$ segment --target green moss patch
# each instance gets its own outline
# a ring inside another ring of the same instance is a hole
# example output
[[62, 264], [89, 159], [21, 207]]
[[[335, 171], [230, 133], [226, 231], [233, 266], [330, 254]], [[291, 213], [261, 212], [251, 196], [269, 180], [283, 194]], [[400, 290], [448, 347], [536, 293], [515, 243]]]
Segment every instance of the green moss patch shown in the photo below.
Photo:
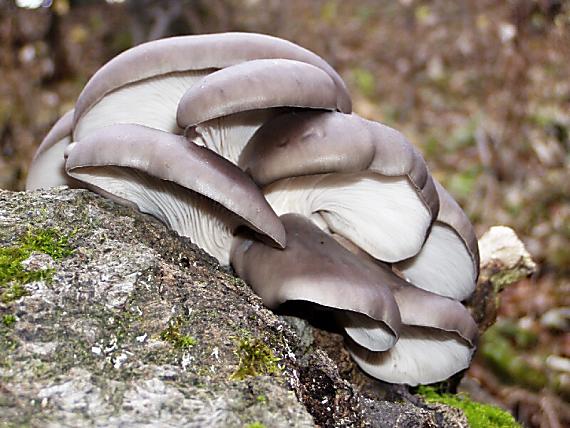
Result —
[[440, 404], [444, 404], [448, 406], [461, 409], [467, 418], [471, 428], [521, 428], [512, 415], [505, 411], [497, 407], [491, 405], [479, 403], [472, 400], [466, 396], [461, 394], [457, 395], [445, 393], [439, 393], [432, 387], [421, 386], [418, 390], [418, 394], [422, 396], [427, 403]]
[[39, 228], [28, 230], [25, 235], [21, 238], [21, 248], [30, 254], [33, 252], [38, 252], [46, 254], [50, 256], [55, 260], [60, 260], [73, 254], [73, 250], [70, 245], [68, 236], [61, 233], [58, 229], [52, 228], [46, 228], [44, 229]]
[[38, 229], [29, 229], [18, 241], [15, 245], [0, 248], [0, 300], [5, 303], [18, 299], [26, 294], [23, 284], [35, 281], [44, 280], [50, 281], [54, 273], [54, 269], [32, 270], [26, 270], [22, 264], [31, 254], [35, 252], [47, 254], [55, 260], [60, 260], [70, 255], [74, 252], [69, 244], [69, 238], [56, 229], [52, 228]]
[[263, 423], [257, 422], [252, 422], [254, 423], [250, 423], [244, 426], [244, 428], [266, 428], [266, 427]]
[[187, 349], [196, 345], [197, 341], [193, 336], [185, 335], [180, 332], [180, 328], [184, 321], [181, 317], [177, 317], [169, 321], [169, 326], [165, 330], [161, 332], [160, 337], [163, 340], [172, 344], [175, 348], [180, 349]]
[[237, 339], [235, 353], [239, 360], [238, 367], [234, 373], [230, 376], [230, 380], [242, 380], [247, 377], [277, 374], [281, 372], [277, 363], [281, 360], [276, 357], [271, 349], [259, 338], [253, 338], [248, 335], [245, 335]]
[[2, 323], [7, 327], [11, 327], [15, 324], [16, 320], [16, 319], [15, 315], [11, 314], [7, 314], [2, 316]]

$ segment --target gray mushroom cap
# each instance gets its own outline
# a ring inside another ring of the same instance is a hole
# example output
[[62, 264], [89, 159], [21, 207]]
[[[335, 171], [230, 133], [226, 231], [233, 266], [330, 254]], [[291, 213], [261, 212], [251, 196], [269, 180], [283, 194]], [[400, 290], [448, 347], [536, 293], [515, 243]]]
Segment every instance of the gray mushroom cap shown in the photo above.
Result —
[[469, 297], [475, 289], [479, 270], [479, 258], [478, 245], [473, 227], [463, 211], [448, 192], [435, 180], [436, 187], [440, 201], [440, 208], [438, 216], [422, 249], [417, 255], [410, 259], [399, 263], [395, 266], [412, 283], [417, 286], [441, 295], [451, 297], [458, 300], [463, 300]]
[[420, 327], [404, 326], [403, 325], [397, 344], [389, 350], [384, 352], [374, 352], [366, 349], [354, 343], [349, 344], [349, 351], [352, 357], [362, 370], [372, 376], [385, 382], [415, 386], [421, 384], [428, 384], [443, 381], [468, 367], [473, 356], [474, 348], [465, 342], [454, 333]]
[[266, 58], [283, 58], [306, 62], [324, 70], [334, 81], [337, 88], [338, 99], [337, 104], [340, 111], [351, 112], [351, 100], [345, 85], [341, 78], [327, 62], [312, 52], [288, 41], [267, 35], [248, 33], [223, 33], [205, 35], [174, 37], [149, 42], [127, 50], [114, 58], [97, 71], [84, 88], [76, 104], [75, 123], [92, 107], [107, 94], [123, 86], [164, 74], [189, 71], [206, 70], [212, 71], [255, 59]]
[[[284, 302], [298, 300], [310, 302], [326, 307], [350, 312], [374, 321], [374, 326], [381, 330], [384, 343], [379, 347], [386, 349], [394, 344], [400, 327], [400, 316], [392, 294], [379, 276], [377, 271], [337, 243], [332, 237], [322, 231], [309, 220], [296, 214], [287, 214], [280, 217], [287, 233], [287, 247], [282, 251], [247, 238], [237, 236], [232, 244], [231, 263], [238, 275], [247, 282], [262, 299], [265, 305], [274, 309]], [[357, 325], [352, 325], [354, 337], [367, 341], [367, 333]]]
[[285, 114], [275, 117], [260, 128], [248, 143], [239, 160], [239, 166], [251, 175], [255, 182], [263, 186], [283, 178], [337, 172], [354, 172], [368, 170], [390, 177], [407, 175], [435, 219], [439, 209], [439, 202], [434, 182], [420, 153], [400, 132], [379, 123], [364, 119], [355, 114], [345, 114], [337, 112], [317, 112], [303, 111]]
[[[396, 344], [390, 349], [384, 352], [377, 352], [364, 344], [349, 340], [349, 351], [359, 366], [370, 375], [388, 382], [414, 385], [431, 383], [444, 380], [467, 367], [471, 361], [477, 340], [478, 329], [468, 310], [458, 301], [413, 286], [395, 274], [388, 265], [377, 261], [351, 242], [337, 235], [332, 235], [336, 240], [364, 261], [373, 265], [384, 283], [389, 287], [394, 296], [400, 311], [402, 323], [401, 335]], [[339, 323], [344, 324], [341, 318]]]
[[66, 175], [64, 168], [64, 150], [71, 141], [71, 136], [74, 110], [72, 109], [63, 115], [54, 125], [50, 130], [36, 151], [28, 172], [26, 184], [26, 190], [33, 190], [53, 187], [61, 185], [73, 185], [75, 181]]
[[205, 146], [236, 164], [244, 147], [258, 128], [273, 117], [282, 113], [283, 109], [298, 108], [327, 109], [336, 109], [337, 89], [329, 75], [315, 66], [297, 61], [282, 59], [264, 59], [250, 61], [222, 69], [207, 76], [187, 91], [181, 99], [177, 111], [177, 122], [179, 127], [185, 129], [187, 137], [197, 144]]
[[[293, 112], [278, 116], [264, 124], [251, 139], [240, 156], [238, 165], [252, 177], [257, 184], [264, 185], [264, 193], [277, 213], [296, 212], [313, 218], [323, 229], [340, 234], [379, 259], [394, 262], [411, 257], [418, 253], [426, 237], [428, 230], [438, 211], [439, 205], [434, 183], [420, 154], [399, 132], [383, 125], [365, 120], [357, 116], [333, 112]], [[314, 219], [317, 214], [322, 220]]]
[[400, 284], [397, 288], [392, 285], [392, 291], [400, 309], [403, 324], [411, 326], [428, 327], [448, 332], [455, 333], [472, 346], [476, 345], [478, 333], [478, 329], [477, 325], [466, 308], [459, 302], [453, 299], [430, 292], [416, 287], [401, 280]]
[[[175, 183], [182, 191], [203, 196], [225, 208], [225, 215], [232, 213], [242, 220], [238, 222], [269, 238], [273, 245], [284, 247], [286, 243], [285, 231], [280, 221], [263, 197], [256, 185], [238, 168], [218, 155], [206, 149], [195, 145], [183, 137], [139, 125], [127, 124], [120, 124], [103, 128], [75, 145], [70, 151], [66, 163], [66, 169], [68, 174], [108, 193], [120, 197], [123, 182], [131, 180], [126, 176], [116, 177], [106, 176], [103, 168], [121, 167], [126, 171], [139, 171], [155, 179], [169, 183]], [[180, 201], [171, 209], [175, 211], [169, 219], [163, 219], [167, 224], [180, 221], [199, 222], [200, 218], [195, 219], [185, 212], [185, 205]], [[168, 195], [162, 191], [157, 193], [162, 199], [156, 202], [157, 209], [174, 203], [168, 201]], [[145, 194], [146, 188], [129, 192], [142, 200], [149, 196]], [[156, 213], [160, 218], [165, 213]], [[130, 200], [138, 205], [137, 200]], [[229, 255], [229, 241], [227, 250]]]
[[392, 348], [384, 352], [374, 352], [357, 343], [349, 343], [349, 351], [359, 366], [367, 373], [379, 379], [393, 383], [404, 383], [412, 385], [425, 384], [441, 381], [468, 367], [472, 358], [477, 340], [477, 326], [466, 308], [459, 302], [415, 287], [400, 279], [401, 284], [394, 287], [395, 281], [390, 283], [401, 314], [402, 328], [399, 340]]
[[262, 59], [250, 61], [222, 69], [207, 76], [187, 91], [180, 101], [177, 114], [177, 120], [180, 127], [187, 128], [217, 118], [240, 112], [278, 107], [294, 107], [328, 109], [336, 109], [337, 89], [331, 77], [321, 69], [307, 63], [285, 59]]
[[375, 155], [375, 150], [373, 136], [365, 122], [356, 116], [317, 111], [293, 111], [276, 117], [269, 121], [256, 132], [242, 152], [238, 164], [244, 171], [251, 175], [255, 182], [264, 187], [278, 180], [291, 177], [338, 172], [358, 172], [367, 169]]
[[464, 243], [469, 253], [478, 277], [480, 260], [479, 254], [478, 241], [472, 224], [463, 210], [449, 193], [438, 181], [434, 180], [440, 203], [441, 210], [438, 216], [437, 221], [447, 225], [453, 229]]

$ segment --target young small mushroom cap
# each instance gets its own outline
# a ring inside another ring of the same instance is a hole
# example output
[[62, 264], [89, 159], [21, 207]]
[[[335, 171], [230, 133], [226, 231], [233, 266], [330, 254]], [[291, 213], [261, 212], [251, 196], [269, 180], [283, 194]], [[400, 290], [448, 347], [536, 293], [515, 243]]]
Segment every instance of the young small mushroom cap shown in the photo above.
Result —
[[[359, 344], [349, 344], [349, 351], [359, 366], [367, 373], [379, 379], [393, 383], [405, 383], [410, 385], [427, 384], [444, 380], [469, 366], [474, 351], [477, 338], [477, 326], [466, 308], [460, 302], [415, 287], [398, 278], [390, 283], [401, 314], [402, 332], [398, 341], [392, 348], [384, 352], [374, 352], [363, 347]], [[388, 272], [390, 268], [378, 266]]]
[[265, 185], [264, 193], [277, 214], [296, 212], [312, 218], [324, 229], [343, 236], [378, 259], [393, 262], [409, 258], [418, 253], [425, 240], [427, 232], [439, 209], [439, 203], [433, 181], [421, 156], [400, 133], [386, 126], [351, 115], [333, 112], [295, 112], [278, 116], [266, 123], [250, 140], [239, 159], [238, 165], [260, 185]]
[[287, 233], [287, 247], [282, 251], [247, 238], [236, 236], [232, 245], [231, 263], [238, 275], [247, 282], [262, 299], [265, 305], [273, 309], [288, 301], [306, 301], [345, 312], [347, 332], [357, 342], [379, 350], [389, 349], [396, 342], [400, 324], [400, 317], [394, 298], [388, 288], [377, 275], [376, 270], [341, 246], [330, 236], [322, 231], [309, 220], [296, 214], [285, 214], [281, 219]]
[[177, 115], [178, 124], [182, 127], [187, 127], [232, 114], [247, 111], [277, 107], [296, 107], [326, 109], [335, 109], [337, 90], [329, 75], [317, 67], [298, 61], [283, 59], [261, 59], [246, 62], [217, 71], [203, 78], [200, 83], [189, 89], [180, 100]]
[[280, 221], [265, 200], [254, 182], [234, 165], [207, 149], [195, 145], [183, 137], [139, 125], [129, 124], [120, 124], [103, 128], [72, 147], [69, 151], [66, 163], [66, 170], [69, 175], [85, 183], [92, 189], [125, 203], [134, 204], [142, 211], [157, 217], [181, 235], [190, 237], [195, 243], [224, 264], [229, 262], [231, 234], [239, 225], [244, 225], [265, 236], [276, 246], [284, 247], [286, 242], [285, 231]]
[[74, 123], [74, 138], [80, 140], [89, 133], [100, 127], [117, 123], [136, 123], [172, 132], [178, 131], [175, 118], [177, 104], [184, 92], [206, 75], [214, 71], [247, 61], [264, 58], [283, 58], [305, 62], [324, 70], [335, 82], [338, 97], [337, 104], [340, 111], [351, 112], [350, 96], [342, 79], [321, 57], [291, 42], [267, 35], [246, 33], [223, 33], [206, 35], [174, 37], [149, 42], [127, 50], [114, 58], [97, 71], [84, 88], [77, 102]]
[[[389, 283], [401, 313], [402, 323], [409, 326], [426, 327], [440, 330], [456, 334], [471, 346], [476, 344], [478, 332], [478, 327], [466, 307], [456, 300], [433, 293], [416, 287], [407, 283], [398, 277], [399, 284], [395, 281]], [[389, 268], [380, 266], [380, 268], [389, 272]]]
[[278, 116], [269, 121], [255, 133], [241, 154], [238, 165], [260, 185], [265, 186], [281, 179], [300, 176], [338, 172], [357, 172], [365, 170], [369, 167], [375, 155], [374, 137], [367, 123], [358, 116], [324, 111], [294, 111]]
[[349, 345], [349, 352], [360, 368], [371, 376], [389, 383], [406, 384], [413, 386], [443, 381], [468, 367], [472, 358], [474, 348], [470, 346], [454, 333], [404, 325], [400, 334], [400, 338], [394, 347], [384, 352], [373, 352], [354, 344]]
[[[338, 90], [330, 76], [321, 69], [307, 63], [285, 59], [261, 59], [246, 62], [222, 69], [203, 78], [200, 83], [188, 89], [180, 101], [177, 113], [177, 121], [179, 126], [190, 131], [190, 135], [197, 144], [203, 144], [236, 164], [243, 148], [258, 128], [273, 116], [279, 113], [278, 107], [292, 107], [335, 110]], [[244, 132], [244, 121], [249, 121], [248, 131]]]
[[479, 256], [477, 240], [473, 227], [464, 212], [452, 197], [439, 183], [435, 182], [440, 202], [440, 208], [438, 216], [420, 253], [411, 259], [398, 263], [395, 267], [412, 283], [418, 287], [459, 300], [464, 300], [470, 296], [475, 289], [479, 268]]
[[72, 185], [75, 181], [65, 174], [64, 165], [64, 152], [66, 147], [70, 144], [74, 110], [70, 110], [57, 121], [48, 133], [36, 151], [28, 172], [26, 184], [26, 190], [46, 189], [52, 187], [63, 185]]

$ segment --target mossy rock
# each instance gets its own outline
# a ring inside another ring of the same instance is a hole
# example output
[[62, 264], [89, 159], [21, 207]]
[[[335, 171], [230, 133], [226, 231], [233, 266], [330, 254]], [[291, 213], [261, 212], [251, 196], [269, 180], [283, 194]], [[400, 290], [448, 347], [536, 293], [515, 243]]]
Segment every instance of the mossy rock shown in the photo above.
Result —
[[18, 284], [22, 292], [0, 303], [0, 426], [49, 426], [118, 425], [275, 427], [358, 426], [393, 427], [396, 419], [404, 426], [451, 426], [441, 418], [441, 410], [429, 410], [412, 403], [363, 396], [356, 386], [340, 377], [338, 367], [321, 348], [299, 337], [290, 326], [266, 308], [248, 286], [187, 240], [176, 235], [155, 220], [84, 190], [57, 189], [19, 194], [0, 190], [0, 245], [11, 258], [8, 265], [46, 256], [50, 274], [29, 279], [12, 275], [2, 286]]

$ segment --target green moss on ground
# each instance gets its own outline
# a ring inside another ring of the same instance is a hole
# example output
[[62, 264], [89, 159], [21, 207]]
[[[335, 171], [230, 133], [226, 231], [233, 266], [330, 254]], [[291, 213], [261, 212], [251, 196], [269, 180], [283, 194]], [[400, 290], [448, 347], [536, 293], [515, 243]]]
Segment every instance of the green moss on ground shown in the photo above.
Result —
[[263, 423], [257, 422], [252, 422], [254, 423], [250, 423], [244, 426], [244, 428], [266, 428], [266, 427]]
[[234, 373], [230, 376], [230, 380], [241, 380], [251, 376], [258, 376], [276, 374], [280, 374], [281, 371], [277, 363], [281, 360], [274, 355], [272, 350], [259, 338], [253, 338], [246, 334], [237, 339], [235, 354], [239, 360], [238, 367]]
[[[501, 325], [495, 325], [488, 330], [482, 337], [480, 347], [480, 353], [486, 362], [498, 376], [507, 381], [523, 385], [534, 390], [539, 390], [545, 386], [548, 382], [547, 378], [543, 370], [539, 367], [533, 367], [522, 357], [513, 344], [504, 330]], [[530, 340], [525, 337], [524, 341]]]
[[16, 320], [16, 319], [15, 315], [11, 314], [7, 314], [2, 316], [2, 323], [7, 327], [11, 327], [15, 324]]
[[177, 349], [188, 349], [196, 345], [197, 341], [194, 337], [187, 335], [182, 334], [180, 331], [180, 327], [183, 325], [184, 321], [181, 317], [177, 317], [170, 320], [168, 327], [163, 331], [161, 332], [160, 337], [161, 339], [170, 343]]
[[498, 321], [489, 329], [493, 332], [495, 331], [500, 335], [513, 341], [517, 348], [524, 349], [528, 349], [534, 346], [538, 343], [538, 334], [530, 329], [521, 327], [520, 325], [512, 320], [507, 319], [503, 319]]
[[47, 254], [55, 260], [60, 260], [70, 255], [74, 252], [69, 244], [69, 237], [63, 234], [59, 230], [52, 228], [48, 228], [42, 229], [39, 228], [35, 229], [29, 229], [18, 241], [15, 245], [0, 248], [0, 300], [5, 303], [18, 299], [26, 294], [26, 291], [22, 285], [30, 282], [42, 280], [50, 281], [54, 273], [54, 269], [47, 269], [31, 271], [25, 269], [22, 263], [25, 260], [34, 252]]
[[471, 428], [523, 428], [515, 420], [511, 414], [497, 407], [472, 401], [469, 397], [461, 394], [457, 395], [446, 393], [439, 393], [432, 387], [421, 386], [418, 390], [418, 394], [422, 396], [427, 403], [442, 404], [462, 410], [467, 418]]

